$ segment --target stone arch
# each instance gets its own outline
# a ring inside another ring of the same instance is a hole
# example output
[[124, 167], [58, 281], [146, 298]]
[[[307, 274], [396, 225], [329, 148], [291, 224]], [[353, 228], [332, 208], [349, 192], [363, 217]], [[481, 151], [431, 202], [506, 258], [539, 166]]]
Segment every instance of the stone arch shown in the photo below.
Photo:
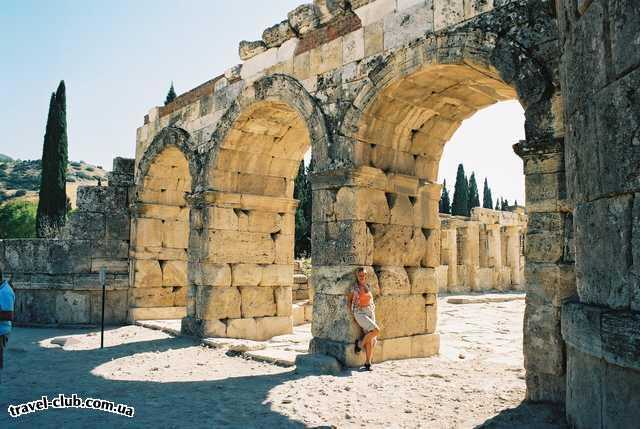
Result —
[[284, 75], [272, 75], [258, 80], [244, 90], [220, 120], [209, 142], [200, 180], [203, 231], [199, 240], [202, 258], [194, 273], [193, 304], [185, 321], [185, 328], [201, 335], [257, 339], [265, 339], [292, 331], [291, 312], [296, 201], [293, 197], [294, 181], [305, 152], [310, 148], [317, 167], [327, 167], [329, 139], [323, 113], [316, 102], [296, 80]]
[[192, 190], [192, 180], [197, 170], [189, 146], [189, 134], [181, 129], [169, 127], [159, 133], [145, 152], [140, 162], [136, 182], [136, 194], [132, 222], [133, 275], [132, 287], [129, 291], [129, 318], [133, 320], [150, 319], [170, 319], [183, 318], [186, 312], [188, 285], [187, 267], [190, 227], [190, 209], [187, 199]]
[[[315, 291], [312, 351], [333, 355], [348, 365], [358, 365], [362, 359], [351, 352], [350, 343], [359, 335], [348, 319], [330, 310], [341, 305], [334, 291], [351, 274], [354, 265], [366, 265], [382, 292], [377, 308], [385, 330], [382, 335], [377, 358], [382, 360], [430, 355], [438, 351], [436, 295], [441, 242], [438, 209], [441, 187], [436, 181], [443, 147], [462, 121], [480, 109], [501, 100], [518, 99], [525, 109], [526, 152], [516, 149], [525, 162], [527, 201], [539, 229], [535, 238], [528, 233], [527, 257], [538, 263], [558, 263], [560, 258], [551, 259], [538, 250], [545, 246], [562, 249], [564, 236], [549, 221], [563, 223], [559, 210], [564, 169], [561, 144], [562, 118], [557, 102], [559, 91], [550, 71], [514, 39], [507, 38], [504, 34], [459, 27], [419, 39], [390, 53], [371, 60], [367, 77], [348, 108], [339, 118], [334, 139], [344, 144], [341, 162], [350, 169], [342, 181], [331, 178], [332, 187], [314, 190], [314, 201], [322, 200], [320, 218], [330, 220], [314, 230], [314, 266], [318, 264], [313, 281]], [[545, 354], [539, 348], [542, 343], [563, 359], [558, 309], [547, 302], [528, 300], [525, 321], [525, 342], [530, 398], [549, 397], [541, 386], [549, 380], [561, 385], [562, 368], [537, 359]], [[528, 154], [548, 156], [548, 164], [542, 165], [537, 158], [529, 162]], [[556, 186], [548, 193], [546, 185]]]

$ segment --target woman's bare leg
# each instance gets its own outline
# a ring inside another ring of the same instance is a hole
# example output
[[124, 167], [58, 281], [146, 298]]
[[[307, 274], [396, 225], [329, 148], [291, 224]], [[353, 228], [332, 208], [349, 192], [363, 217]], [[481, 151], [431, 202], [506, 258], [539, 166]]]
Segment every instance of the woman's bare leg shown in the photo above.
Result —
[[367, 364], [371, 364], [371, 360], [373, 352], [373, 348], [371, 343], [370, 341], [366, 341], [365, 343], [364, 341], [365, 355], [366, 355], [365, 362]]

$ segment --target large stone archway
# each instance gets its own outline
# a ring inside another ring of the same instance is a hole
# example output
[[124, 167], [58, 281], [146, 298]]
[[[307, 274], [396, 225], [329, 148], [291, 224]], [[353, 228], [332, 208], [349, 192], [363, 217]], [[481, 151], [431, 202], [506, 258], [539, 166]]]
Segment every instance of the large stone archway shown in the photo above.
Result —
[[160, 319], [174, 319], [183, 317], [186, 313], [187, 294], [188, 290], [187, 271], [189, 233], [189, 208], [186, 197], [192, 190], [193, 167], [188, 160], [188, 145], [189, 135], [183, 130], [171, 127], [164, 130], [156, 137], [140, 162], [139, 175], [136, 184], [136, 197], [132, 221], [131, 236], [132, 267], [131, 272], [132, 279], [129, 294], [129, 320]]
[[327, 156], [328, 138], [324, 116], [312, 98], [298, 82], [284, 75], [276, 75], [256, 81], [242, 92], [220, 121], [208, 145], [206, 158], [198, 186], [204, 190], [193, 197], [202, 226], [196, 234], [199, 248], [189, 267], [193, 285], [188, 314], [182, 328], [200, 335], [256, 339], [268, 339], [275, 335], [290, 333], [292, 328], [291, 311], [296, 200], [293, 199], [294, 180], [305, 153], [311, 147], [314, 161], [319, 166], [326, 166], [329, 160]]
[[381, 292], [377, 313], [384, 327], [377, 358], [381, 360], [432, 355], [438, 351], [435, 267], [440, 264], [440, 223], [438, 217], [440, 186], [436, 180], [443, 147], [462, 121], [480, 109], [499, 101], [517, 98], [525, 109], [527, 141], [513, 146], [524, 161], [528, 213], [532, 222], [527, 237], [527, 308], [524, 327], [528, 393], [530, 399], [562, 399], [564, 390], [564, 346], [560, 333], [560, 302], [575, 291], [572, 254], [566, 238], [571, 236], [570, 215], [563, 202], [564, 166], [562, 151], [562, 118], [558, 111], [559, 93], [548, 71], [517, 44], [490, 32], [462, 28], [457, 30], [427, 37], [395, 51], [372, 67], [366, 82], [355, 96], [352, 106], [344, 112], [335, 138], [352, 149], [340, 151], [348, 168], [317, 174], [314, 183], [314, 199], [321, 213], [314, 218], [314, 265], [323, 265], [316, 268], [313, 281], [316, 290], [312, 350], [333, 355], [348, 365], [358, 365], [362, 358], [352, 353], [351, 341], [359, 334], [357, 328], [348, 317], [330, 310], [341, 306], [355, 265], [367, 265], [374, 282], [379, 283]]

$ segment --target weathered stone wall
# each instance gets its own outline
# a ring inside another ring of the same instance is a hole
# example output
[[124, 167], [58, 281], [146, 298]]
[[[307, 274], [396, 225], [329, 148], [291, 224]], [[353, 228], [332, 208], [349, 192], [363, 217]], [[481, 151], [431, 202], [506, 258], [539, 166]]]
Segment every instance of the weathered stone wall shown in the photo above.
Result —
[[[164, 106], [151, 110], [138, 130], [136, 182], [140, 196], [151, 164], [167, 147], [178, 147], [187, 162], [192, 182], [186, 201], [190, 209], [185, 330], [201, 335], [262, 337], [291, 330], [291, 316], [279, 313], [277, 288], [291, 288], [294, 214], [293, 181], [304, 152], [311, 147], [313, 162], [313, 273], [310, 279], [315, 290], [313, 351], [330, 354], [353, 366], [360, 359], [348, 354], [358, 329], [341, 309], [356, 266], [364, 265], [382, 290], [379, 309], [385, 327], [376, 359], [428, 356], [438, 351], [434, 281], [440, 262], [441, 241], [457, 242], [440, 230], [438, 203], [441, 185], [436, 182], [443, 147], [464, 119], [498, 101], [517, 98], [525, 108], [526, 142], [519, 146], [527, 176], [527, 205], [535, 212], [563, 214], [560, 167], [539, 160], [564, 136], [558, 67], [559, 50], [553, 2], [547, 0], [470, 2], [447, 0], [326, 2], [319, 0], [291, 11], [287, 20], [265, 30], [262, 41], [240, 43], [242, 63]], [[551, 345], [562, 352], [558, 308], [530, 298], [526, 324], [531, 345]], [[528, 250], [550, 269], [560, 261], [545, 257], [544, 246], [565, 248], [564, 219], [560, 231], [552, 217], [539, 216], [534, 231], [528, 230]], [[528, 360], [529, 398], [560, 400], [540, 379], [563, 386], [564, 368], [535, 360]], [[460, 257], [472, 264], [480, 255], [480, 239], [492, 240], [494, 263], [519, 262], [510, 245], [498, 245], [496, 233], [469, 228], [464, 232], [472, 243]], [[261, 285], [265, 270], [288, 272], [274, 285]], [[254, 316], [249, 308], [259, 293], [262, 312]], [[500, 231], [502, 244], [515, 237], [515, 230]], [[235, 283], [249, 271], [251, 284]], [[483, 272], [464, 277], [471, 286]], [[510, 272], [512, 281], [522, 275], [516, 268]], [[408, 307], [410, 323], [403, 317]]]
[[77, 210], [71, 213], [59, 239], [36, 239], [0, 240], [0, 265], [16, 292], [16, 319], [17, 323], [53, 325], [72, 325], [95, 324], [101, 321], [102, 293], [99, 275], [101, 268], [105, 267], [107, 289], [105, 315], [105, 321], [112, 324], [125, 322], [128, 310], [129, 268], [129, 189], [133, 182], [133, 171], [134, 163], [132, 159], [115, 158], [113, 170], [108, 176], [109, 186], [95, 187], [78, 187]]
[[575, 244], [575, 256], [578, 299], [562, 307], [562, 335], [567, 344], [567, 384], [566, 407], [569, 424], [578, 428], [637, 426], [640, 416], [640, 218], [640, 51], [638, 44], [640, 29], [640, 9], [634, 0], [557, 1], [557, 10], [563, 48], [561, 74], [565, 97], [564, 109], [567, 133], [564, 153], [567, 170], [566, 190], [570, 201]]
[[453, 293], [495, 290], [501, 291], [512, 290], [524, 290], [524, 257], [522, 241], [526, 232], [527, 218], [524, 212], [508, 212], [479, 208], [473, 208], [470, 217], [453, 216], [441, 214], [440, 266], [435, 269], [435, 278], [440, 293]]

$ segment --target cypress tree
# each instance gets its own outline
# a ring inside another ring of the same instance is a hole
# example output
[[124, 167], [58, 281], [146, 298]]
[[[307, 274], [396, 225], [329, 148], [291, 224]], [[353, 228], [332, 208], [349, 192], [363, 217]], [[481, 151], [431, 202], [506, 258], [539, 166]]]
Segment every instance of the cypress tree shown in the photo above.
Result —
[[476, 180], [475, 176], [475, 172], [472, 172], [469, 181], [469, 203], [468, 205], [469, 215], [472, 208], [476, 207], [480, 207], [479, 194]]
[[294, 196], [299, 202], [295, 216], [295, 244], [294, 248], [295, 256], [299, 258], [310, 256], [311, 248], [311, 215], [312, 201], [311, 184], [309, 176], [311, 171], [312, 165], [306, 168], [303, 161], [301, 161], [296, 179], [294, 185]]
[[51, 238], [57, 235], [65, 222], [67, 210], [66, 183], [66, 173], [68, 158], [68, 145], [66, 115], [66, 93], [65, 84], [62, 80], [57, 89], [56, 93], [52, 93], [47, 121], [43, 147], [41, 182], [39, 193], [39, 200], [36, 219], [36, 233], [39, 238]]
[[451, 207], [449, 193], [446, 187], [446, 180], [444, 180], [443, 182], [443, 186], [439, 207], [439, 212], [441, 213], [450, 214], [451, 212]]
[[468, 195], [469, 192], [467, 179], [465, 174], [463, 164], [458, 165], [456, 180], [454, 188], [454, 193], [453, 202], [451, 206], [451, 215], [468, 216], [469, 212], [468, 204], [469, 200]]
[[177, 96], [175, 91], [174, 88], [173, 82], [172, 82], [169, 90], [166, 97], [165, 102], [164, 104], [166, 105], [175, 100]]
[[500, 201], [497, 197], [496, 202], [496, 204], [494, 210], [498, 211], [499, 210], [501, 209], [500, 202]]
[[503, 211], [507, 211], [508, 204], [508, 200], [504, 199], [502, 199], [501, 206], [501, 210]]
[[490, 187], [489, 189], [487, 178], [485, 178], [483, 190], [483, 208], [485, 208], [492, 209], [493, 205], [492, 204], [492, 197]]

